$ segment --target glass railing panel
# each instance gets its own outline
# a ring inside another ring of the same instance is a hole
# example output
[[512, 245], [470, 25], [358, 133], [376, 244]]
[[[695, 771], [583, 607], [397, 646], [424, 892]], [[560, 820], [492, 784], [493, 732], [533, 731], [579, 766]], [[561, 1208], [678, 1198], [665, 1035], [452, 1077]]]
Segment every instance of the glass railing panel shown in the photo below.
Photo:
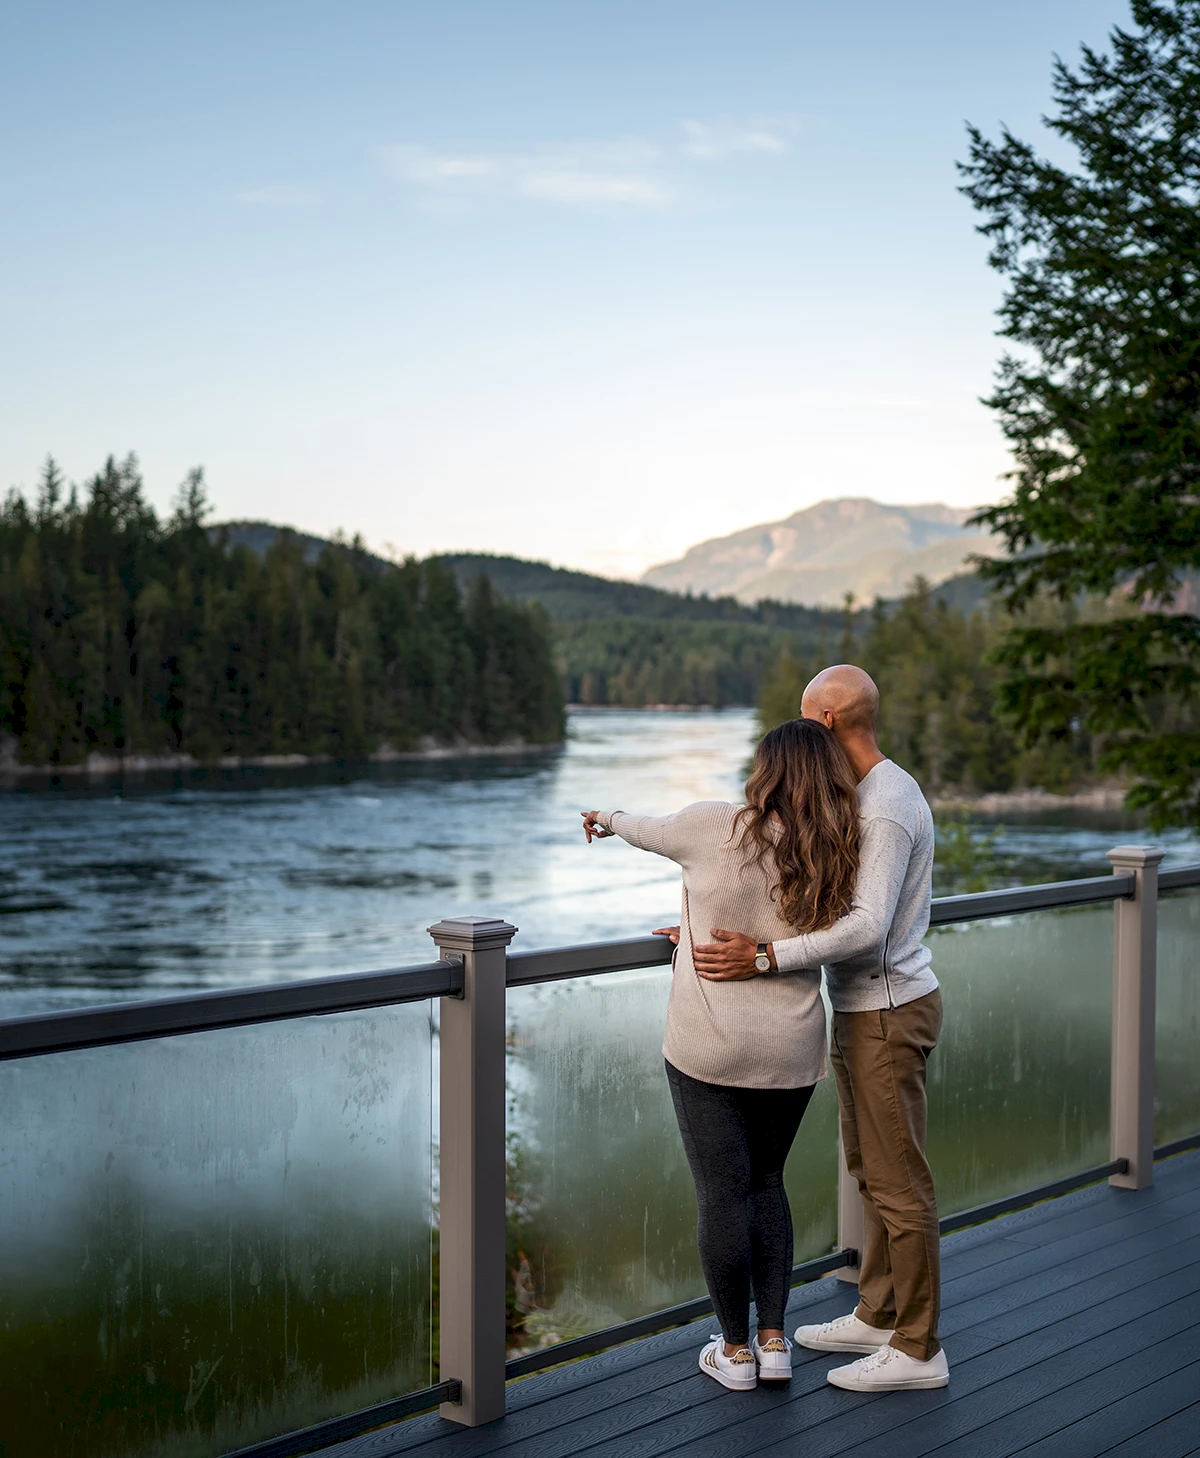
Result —
[[1157, 977], [1155, 1143], [1165, 1143], [1200, 1132], [1200, 935], [1200, 887], [1162, 894], [1159, 904]]
[[929, 1064], [929, 1150], [937, 1184], [940, 1213], [947, 1216], [1107, 1162], [1109, 1157], [1113, 910], [1110, 902], [938, 928], [929, 937], [944, 1002], [944, 1034]]
[[206, 1458], [428, 1385], [432, 1377], [431, 1008], [423, 1003], [57, 1054], [0, 1064], [0, 1414], [5, 1458], [142, 1458]]
[[[661, 1048], [671, 971], [653, 968], [514, 989], [509, 991], [509, 1355], [580, 1336], [701, 1296], [705, 1290], [696, 1249], [696, 1201], [664, 1074]], [[797, 1262], [832, 1251], [836, 1234], [836, 1102], [831, 1080], [824, 1081], [806, 1114], [786, 1172], [795, 1225]]]

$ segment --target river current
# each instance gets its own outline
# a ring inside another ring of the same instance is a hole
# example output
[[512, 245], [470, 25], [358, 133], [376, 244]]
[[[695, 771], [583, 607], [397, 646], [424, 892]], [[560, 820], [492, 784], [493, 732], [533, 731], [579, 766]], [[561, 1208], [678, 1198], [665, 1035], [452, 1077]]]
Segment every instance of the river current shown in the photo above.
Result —
[[[630, 936], [672, 917], [679, 901], [676, 867], [613, 841], [587, 846], [578, 826], [580, 809], [619, 807], [659, 814], [702, 798], [738, 798], [756, 727], [750, 710], [723, 712], [573, 712], [564, 749], [513, 756], [277, 770], [243, 768], [23, 786], [0, 797], [0, 1010], [10, 1015], [56, 1006], [373, 969], [427, 959], [434, 953], [425, 928], [445, 915], [497, 914], [518, 925], [517, 948]], [[1137, 830], [1132, 817], [1068, 809], [1052, 814], [1012, 816], [988, 828], [984, 872], [992, 885], [1105, 873], [1104, 850]], [[1200, 860], [1200, 844], [1184, 833], [1160, 837], [1172, 861]]]

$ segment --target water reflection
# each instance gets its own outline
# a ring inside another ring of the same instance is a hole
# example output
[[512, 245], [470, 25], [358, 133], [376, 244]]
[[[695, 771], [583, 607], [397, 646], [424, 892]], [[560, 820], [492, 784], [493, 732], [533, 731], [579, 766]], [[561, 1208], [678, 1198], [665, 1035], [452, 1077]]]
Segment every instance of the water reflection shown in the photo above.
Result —
[[429, 1384], [433, 1364], [430, 1008], [421, 1004], [92, 1050], [0, 1065], [0, 1106], [6, 1111], [0, 1189], [0, 1448], [7, 1458], [209, 1456]]

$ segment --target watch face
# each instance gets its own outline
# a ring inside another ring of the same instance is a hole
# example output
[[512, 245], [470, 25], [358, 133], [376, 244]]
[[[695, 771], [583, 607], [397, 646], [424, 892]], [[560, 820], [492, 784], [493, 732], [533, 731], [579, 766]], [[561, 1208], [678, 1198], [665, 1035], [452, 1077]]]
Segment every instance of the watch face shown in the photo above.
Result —
[[755, 957], [755, 965], [756, 969], [762, 972], [769, 971], [771, 966], [769, 957], [764, 954]]

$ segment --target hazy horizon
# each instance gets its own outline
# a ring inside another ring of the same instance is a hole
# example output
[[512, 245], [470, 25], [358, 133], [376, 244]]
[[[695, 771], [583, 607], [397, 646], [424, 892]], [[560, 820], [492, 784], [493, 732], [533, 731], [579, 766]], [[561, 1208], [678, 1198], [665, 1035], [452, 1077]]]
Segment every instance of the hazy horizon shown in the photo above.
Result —
[[1000, 290], [956, 176], [968, 119], [994, 136], [1002, 123], [1041, 145], [1054, 51], [1070, 60], [1128, 18], [1126, 3], [1016, 0], [1002, 12], [929, 0], [901, 10], [877, 0], [635, 5], [626, 0], [522, 0], [502, 10], [457, 0], [431, 11], [367, 3], [334, 13], [309, 3], [167, 10], [140, 1], [98, 11], [80, 4], [10, 11], [0, 23], [0, 175], [10, 214], [0, 246], [0, 488], [32, 489], [47, 452], [80, 482], [112, 454], [139, 453], [152, 502], [162, 511], [188, 468], [203, 463], [218, 517], [274, 520], [325, 537], [340, 527], [382, 551], [496, 551], [631, 579], [695, 545], [835, 497], [970, 506], [996, 498], [1007, 459], [997, 426], [983, 405], [1000, 347], [993, 333]]

